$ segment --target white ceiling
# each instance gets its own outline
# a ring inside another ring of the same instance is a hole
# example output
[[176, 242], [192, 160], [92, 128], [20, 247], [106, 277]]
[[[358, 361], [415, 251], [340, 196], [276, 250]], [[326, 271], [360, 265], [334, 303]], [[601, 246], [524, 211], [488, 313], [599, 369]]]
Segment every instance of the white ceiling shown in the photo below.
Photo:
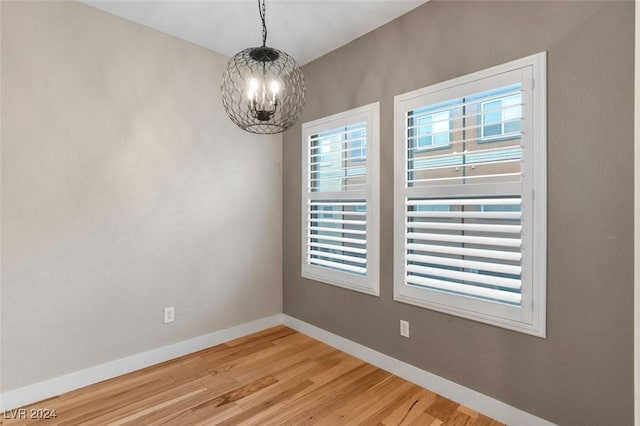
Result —
[[[266, 0], [266, 19], [268, 31], [267, 45], [288, 52], [301, 66], [363, 35], [424, 3], [429, 0]], [[80, 0], [85, 4], [185, 40], [225, 55], [230, 56], [248, 47], [254, 47], [262, 44], [262, 32], [257, 0], [127, 0]]]

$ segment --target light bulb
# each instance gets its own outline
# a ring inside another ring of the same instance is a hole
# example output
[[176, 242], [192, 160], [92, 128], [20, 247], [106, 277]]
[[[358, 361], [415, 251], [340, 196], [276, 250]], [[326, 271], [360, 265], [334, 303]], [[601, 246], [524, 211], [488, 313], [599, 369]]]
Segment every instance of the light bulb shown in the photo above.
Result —
[[254, 100], [255, 94], [259, 87], [259, 83], [257, 79], [253, 78], [251, 78], [248, 85], [249, 87], [247, 91], [247, 96], [250, 100]]
[[280, 90], [280, 85], [278, 81], [274, 80], [273, 79], [270, 83], [270, 89], [271, 91], [274, 96], [278, 94]]

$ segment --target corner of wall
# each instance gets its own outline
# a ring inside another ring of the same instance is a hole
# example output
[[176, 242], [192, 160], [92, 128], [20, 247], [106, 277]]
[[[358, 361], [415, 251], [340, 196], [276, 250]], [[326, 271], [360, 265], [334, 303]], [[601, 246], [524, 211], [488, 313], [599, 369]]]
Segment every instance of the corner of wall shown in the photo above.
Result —
[[639, 23], [640, 19], [640, 0], [635, 0], [635, 62], [634, 70], [635, 74], [634, 83], [634, 211], [634, 301], [634, 331], [635, 335], [634, 342], [634, 425], [640, 425], [640, 27]]

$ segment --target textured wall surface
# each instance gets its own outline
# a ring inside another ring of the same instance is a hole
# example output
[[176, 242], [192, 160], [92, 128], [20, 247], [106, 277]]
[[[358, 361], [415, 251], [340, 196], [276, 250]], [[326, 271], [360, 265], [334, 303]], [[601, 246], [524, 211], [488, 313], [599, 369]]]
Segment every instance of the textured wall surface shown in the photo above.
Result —
[[[226, 57], [74, 2], [3, 2], [2, 25], [2, 307], [2, 391], [7, 391], [36, 382], [281, 312], [282, 306], [281, 267], [281, 136], [259, 137], [241, 131], [226, 117], [220, 102], [219, 87]], [[165, 326], [162, 322], [163, 306], [176, 306], [176, 322]]]
[[[376, 101], [381, 101], [381, 294], [378, 298], [303, 279], [300, 275], [300, 195], [301, 129], [298, 125], [285, 134], [283, 149], [284, 174], [283, 263], [285, 313], [390, 355], [556, 423], [570, 425], [633, 424], [633, 114], [634, 2], [549, 2], [433, 1], [304, 67], [308, 101], [302, 123]], [[399, 94], [542, 51], [548, 51], [548, 269], [547, 340], [392, 301], [393, 252], [393, 96]], [[411, 321], [411, 339], [399, 336], [399, 319]]]

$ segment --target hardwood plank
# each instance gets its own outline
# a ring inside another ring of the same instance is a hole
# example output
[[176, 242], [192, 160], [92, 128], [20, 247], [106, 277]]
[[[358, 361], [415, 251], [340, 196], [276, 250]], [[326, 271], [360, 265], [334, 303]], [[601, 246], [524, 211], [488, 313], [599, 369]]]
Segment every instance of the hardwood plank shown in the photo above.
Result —
[[462, 413], [460, 410], [456, 410], [446, 421], [447, 426], [471, 426], [475, 420], [466, 414]]
[[359, 363], [361, 364], [347, 372], [337, 376], [323, 384], [316, 383], [317, 386], [313, 387], [311, 391], [290, 402], [287, 406], [287, 409], [276, 413], [272, 416], [265, 419], [264, 425], [272, 425], [293, 424], [291, 419], [300, 417], [300, 413], [304, 413], [307, 410], [312, 409], [324, 399], [341, 390], [356, 381], [370, 374], [377, 369], [369, 364]]
[[287, 423], [296, 424], [316, 424], [322, 419], [332, 414], [335, 409], [339, 408], [346, 399], [353, 395], [357, 395], [363, 392], [373, 384], [378, 383], [390, 373], [376, 369], [343, 387], [338, 391], [333, 391], [327, 394], [322, 398], [316, 399], [314, 403], [308, 408], [302, 412], [294, 416], [289, 416], [285, 417]]
[[481, 414], [479, 414], [478, 418], [474, 421], [473, 426], [500, 426], [503, 424], [499, 422]]
[[[406, 425], [409, 426], [424, 426], [429, 425], [429, 426], [433, 425], [435, 426], [434, 422], [440, 422], [438, 423], [442, 424], [442, 422], [436, 419], [425, 412], [422, 412]], [[407, 422], [403, 423], [404, 424]]]
[[257, 403], [255, 402], [241, 413], [230, 418], [223, 422], [218, 423], [219, 426], [223, 426], [243, 424], [250, 422], [255, 422], [260, 414], [264, 414], [276, 410], [285, 405], [285, 403], [293, 398], [306, 388], [312, 386], [313, 382], [308, 380], [284, 387], [273, 386], [272, 390], [279, 391], [277, 394], [273, 393], [268, 397]]
[[411, 400], [420, 388], [413, 384], [405, 382], [399, 385], [399, 387], [391, 394], [384, 398], [378, 406], [374, 407], [375, 411], [362, 422], [366, 424], [383, 424], [383, 420], [393, 413], [394, 410], [399, 406], [406, 405], [410, 406], [413, 401]]
[[260, 353], [256, 353], [243, 357], [236, 361], [232, 362], [234, 364], [223, 371], [216, 369], [210, 371], [214, 371], [218, 374], [229, 374], [241, 383], [248, 383], [266, 374], [272, 374], [285, 368], [289, 363], [293, 364], [299, 360], [310, 356], [318, 351], [313, 341], [302, 341], [295, 344], [279, 344], [266, 349]]
[[195, 416], [192, 410], [194, 407], [223, 395], [242, 386], [233, 379], [227, 379], [223, 381], [217, 379], [210, 384], [201, 379], [207, 390], [185, 400], [174, 400], [169, 404], [155, 407], [154, 409], [140, 415], [131, 416], [131, 421], [123, 424], [128, 424], [132, 426], [143, 424], [147, 426], [159, 424], [175, 423], [180, 419], [185, 422], [192, 423], [199, 421], [199, 416]]
[[89, 423], [96, 424], [104, 424], [116, 421], [131, 414], [150, 409], [160, 404], [164, 404], [174, 400], [182, 398], [186, 394], [192, 396], [205, 391], [206, 387], [201, 383], [194, 381], [175, 387], [171, 386], [165, 387], [160, 391], [147, 394], [143, 397], [139, 396], [129, 399], [121, 400], [116, 404], [112, 404], [95, 407], [92, 403], [91, 409], [69, 419], [65, 421], [60, 421], [58, 425], [65, 426], [84, 425]]
[[215, 398], [197, 405], [191, 409], [195, 412], [211, 406], [219, 407], [236, 401], [275, 383], [277, 383], [277, 379], [271, 376], [266, 376], [252, 383], [238, 388], [221, 395]]
[[438, 395], [436, 401], [424, 411], [437, 419], [444, 421], [448, 419], [455, 411], [458, 408], [459, 404]]
[[382, 423], [385, 425], [405, 425], [409, 424], [428, 408], [436, 399], [437, 395], [420, 387], [417, 392], [409, 399], [403, 403], [398, 405], [396, 409], [392, 411], [390, 415], [385, 418]]
[[129, 374], [89, 386], [24, 408], [29, 409], [55, 409], [58, 417], [46, 420], [32, 419], [0, 419], [0, 426], [29, 425], [143, 425], [147, 426], [164, 425], [195, 426], [224, 425], [262, 426], [301, 425], [394, 425], [501, 426], [498, 422], [304, 335], [283, 326], [278, 326]]
[[[394, 406], [396, 399], [407, 392], [420, 388], [397, 377], [390, 374], [379, 386], [374, 387], [360, 396], [352, 399], [344, 405], [341, 410], [337, 410], [334, 414], [336, 416], [333, 420], [339, 424], [356, 425], [373, 422], [381, 423], [384, 418], [384, 413]], [[326, 423], [330, 423], [330, 419]]]
[[249, 344], [253, 342], [262, 341], [273, 341], [286, 336], [297, 334], [295, 331], [283, 325], [279, 325], [265, 330], [242, 337], [227, 342], [224, 344], [230, 347]]

